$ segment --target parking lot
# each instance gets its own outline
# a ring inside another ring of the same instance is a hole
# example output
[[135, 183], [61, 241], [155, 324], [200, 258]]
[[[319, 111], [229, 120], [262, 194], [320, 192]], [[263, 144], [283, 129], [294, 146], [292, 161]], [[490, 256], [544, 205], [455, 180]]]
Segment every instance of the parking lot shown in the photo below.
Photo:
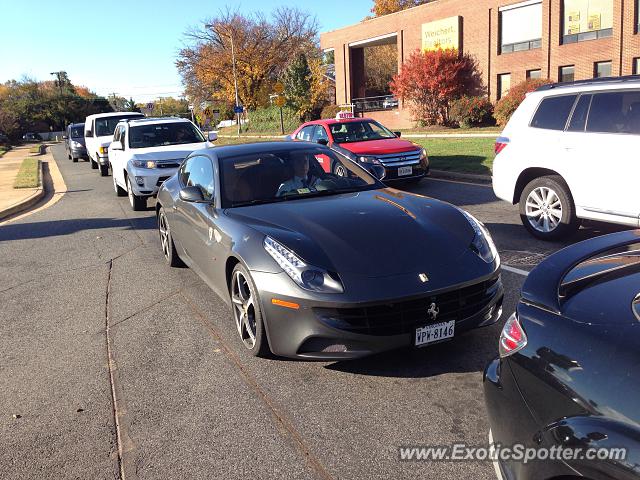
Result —
[[[356, 361], [324, 363], [252, 358], [241, 347], [228, 307], [189, 269], [170, 269], [163, 262], [152, 203], [145, 212], [131, 212], [127, 198], [116, 198], [110, 178], [101, 178], [85, 163], [69, 162], [61, 144], [51, 148], [68, 190], [55, 205], [0, 227], [0, 348], [4, 354], [0, 372], [1, 437], [6, 440], [0, 449], [0, 478], [36, 478], [45, 471], [48, 477], [116, 478], [119, 470], [123, 478], [392, 478], [492, 479], [496, 475], [490, 462], [400, 462], [400, 446], [428, 446], [462, 442], [472, 445], [486, 445], [488, 432], [482, 388], [482, 370], [497, 353], [497, 339], [504, 320], [512, 312], [527, 271], [564, 244], [539, 242], [524, 232], [516, 208], [496, 199], [490, 186], [429, 179], [410, 190], [462, 206], [490, 228], [504, 264], [505, 308], [502, 320], [492, 327], [471, 332], [426, 349], [397, 351]], [[572, 242], [603, 233], [599, 226], [582, 229]]]

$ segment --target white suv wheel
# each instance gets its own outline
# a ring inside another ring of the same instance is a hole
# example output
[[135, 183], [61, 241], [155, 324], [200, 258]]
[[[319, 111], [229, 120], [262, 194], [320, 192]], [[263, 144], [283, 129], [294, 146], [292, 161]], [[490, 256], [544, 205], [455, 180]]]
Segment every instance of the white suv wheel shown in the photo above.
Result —
[[562, 203], [557, 193], [549, 187], [538, 187], [531, 191], [527, 197], [525, 210], [529, 222], [533, 228], [540, 232], [547, 233], [554, 231], [561, 222], [563, 209]]

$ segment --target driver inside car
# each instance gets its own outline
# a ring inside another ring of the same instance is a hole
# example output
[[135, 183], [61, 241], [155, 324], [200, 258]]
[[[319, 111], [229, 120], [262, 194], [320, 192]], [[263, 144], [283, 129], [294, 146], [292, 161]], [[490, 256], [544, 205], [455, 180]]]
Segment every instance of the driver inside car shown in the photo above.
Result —
[[281, 184], [277, 192], [276, 196], [279, 197], [289, 193], [299, 193], [301, 194], [316, 190], [315, 185], [319, 179], [313, 176], [309, 179], [309, 160], [306, 154], [292, 153], [291, 156], [291, 162], [293, 169], [293, 177]]

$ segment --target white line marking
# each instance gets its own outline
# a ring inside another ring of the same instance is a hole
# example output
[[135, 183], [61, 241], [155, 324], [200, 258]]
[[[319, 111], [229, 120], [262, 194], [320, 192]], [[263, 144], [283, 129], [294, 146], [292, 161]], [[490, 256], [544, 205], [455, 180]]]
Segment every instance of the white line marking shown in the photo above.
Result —
[[503, 270], [520, 275], [524, 276], [528, 276], [530, 272], [503, 264], [502, 267]]
[[430, 176], [424, 178], [435, 181], [451, 183], [455, 183], [465, 185], [471, 185], [483, 187], [488, 188], [492, 188], [492, 185], [488, 184], [477, 183], [469, 180], [470, 181], [462, 181], [442, 178], [438, 178]]

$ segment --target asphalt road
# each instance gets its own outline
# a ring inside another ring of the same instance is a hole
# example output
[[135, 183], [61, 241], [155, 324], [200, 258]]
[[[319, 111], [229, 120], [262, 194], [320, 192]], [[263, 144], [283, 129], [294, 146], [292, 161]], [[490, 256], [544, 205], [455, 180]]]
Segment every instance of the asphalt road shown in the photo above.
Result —
[[[514, 306], [524, 275], [503, 272], [506, 289], [505, 313], [498, 325], [459, 336], [454, 341], [421, 350], [400, 351], [352, 362], [314, 363], [248, 357], [239, 341], [228, 308], [189, 269], [170, 269], [163, 263], [152, 207], [146, 212], [131, 212], [126, 198], [116, 198], [110, 178], [102, 178], [86, 164], [68, 162], [60, 145], [52, 149], [69, 191], [53, 206], [0, 228], [0, 478], [118, 478], [123, 470], [125, 478], [276, 478], [307, 479], [494, 478], [492, 464], [479, 462], [437, 463], [400, 462], [398, 447], [440, 445], [462, 442], [472, 445], [486, 445], [488, 431], [481, 383], [483, 366], [496, 355], [499, 330]], [[524, 233], [515, 208], [497, 201], [488, 187], [427, 179], [413, 190], [463, 206], [489, 226], [506, 264], [526, 270], [562, 245], [540, 243]], [[573, 241], [601, 233], [598, 229], [582, 230]]]

